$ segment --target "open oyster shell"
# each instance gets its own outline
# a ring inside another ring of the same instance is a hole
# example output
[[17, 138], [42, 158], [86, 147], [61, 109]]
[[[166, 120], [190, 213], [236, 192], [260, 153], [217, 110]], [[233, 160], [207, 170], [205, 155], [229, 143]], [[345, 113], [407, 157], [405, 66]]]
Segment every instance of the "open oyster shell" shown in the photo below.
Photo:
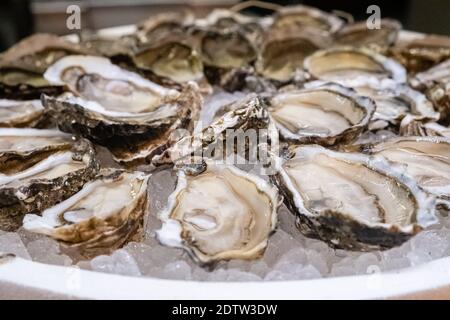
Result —
[[412, 116], [435, 121], [439, 119], [440, 114], [434, 110], [433, 104], [429, 101], [425, 95], [420, 92], [415, 90], [404, 84], [388, 84], [380, 88], [376, 88], [368, 86], [360, 87], [354, 87], [358, 94], [369, 97], [375, 101], [376, 109], [369, 126], [369, 130], [376, 130], [388, 128], [397, 133], [401, 122], [406, 116]]
[[379, 155], [384, 157], [391, 162], [391, 166], [397, 165], [403, 171], [414, 178], [423, 189], [441, 198], [450, 200], [450, 139], [441, 137], [401, 137], [391, 139], [378, 143], [365, 145], [360, 148], [363, 152], [372, 155]]
[[46, 125], [48, 119], [45, 114], [44, 109], [40, 100], [28, 100], [20, 101], [14, 100], [0, 99], [0, 127], [41, 127]]
[[291, 32], [295, 33], [302, 30], [307, 29], [324, 32], [332, 34], [339, 30], [345, 22], [336, 16], [312, 7], [301, 5], [295, 5], [293, 6], [288, 6], [280, 8], [273, 16], [273, 22], [271, 26], [272, 31], [275, 29], [281, 32]]
[[350, 87], [367, 85], [372, 86], [380, 86], [382, 81], [389, 79], [397, 83], [406, 83], [406, 72], [402, 65], [391, 59], [365, 48], [343, 47], [335, 47], [329, 49], [319, 50], [304, 60], [304, 69], [315, 79], [335, 82]]
[[334, 34], [335, 45], [361, 47], [365, 47], [380, 53], [386, 53], [389, 48], [396, 42], [398, 34], [402, 27], [399, 21], [391, 19], [381, 19], [379, 29], [368, 29], [367, 25], [367, 21], [363, 21], [346, 25]]
[[450, 125], [450, 59], [449, 59], [423, 72], [417, 73], [414, 77], [410, 78], [410, 83], [413, 87], [426, 92], [427, 97], [432, 101], [435, 107], [440, 113], [440, 119], [443, 124]]
[[147, 208], [147, 184], [149, 176], [141, 172], [127, 172], [122, 170], [104, 169], [95, 179], [85, 184], [81, 190], [58, 204], [43, 211], [41, 215], [31, 214], [27, 214], [24, 219], [24, 228], [29, 231], [46, 235], [62, 242], [64, 247], [78, 251], [83, 257], [91, 257], [103, 253], [107, 253], [121, 246], [141, 229], [143, 224], [144, 213]]
[[22, 129], [2, 128], [0, 132], [0, 229], [10, 231], [17, 229], [21, 224], [23, 215], [28, 212], [39, 212], [67, 198], [79, 190], [85, 183], [93, 178], [98, 170], [99, 164], [95, 158], [94, 149], [88, 141], [82, 140], [74, 142], [70, 136], [54, 130]]
[[335, 152], [316, 145], [305, 145], [293, 149], [293, 157], [283, 163], [280, 158], [278, 174], [274, 175], [274, 180], [282, 192], [287, 206], [297, 217], [297, 226], [301, 232], [308, 236], [321, 239], [332, 247], [363, 251], [385, 249], [400, 245], [426, 226], [436, 221], [434, 214], [435, 199], [421, 190], [415, 182], [401, 171], [391, 167], [388, 161], [381, 157], [370, 157], [360, 154]]
[[159, 215], [164, 224], [161, 229], [157, 231], [157, 238], [163, 245], [185, 248], [198, 263], [206, 264], [221, 260], [240, 259], [256, 259], [264, 252], [270, 234], [275, 228], [277, 220], [277, 210], [280, 200], [276, 189], [263, 179], [229, 165], [219, 165], [209, 160], [205, 164], [205, 170], [199, 174], [192, 175], [182, 170], [178, 170], [178, 178], [176, 190], [170, 195], [167, 208]]
[[375, 103], [370, 99], [359, 95], [353, 90], [336, 84], [328, 83], [306, 89], [285, 91], [278, 93], [267, 99], [269, 112], [279, 131], [281, 137], [294, 144], [311, 143], [316, 143], [324, 145], [333, 145], [340, 142], [347, 143], [353, 141], [367, 127], [375, 109]]
[[78, 44], [69, 42], [58, 36], [49, 34], [35, 34], [21, 41], [2, 54], [0, 58], [0, 96], [9, 99], [35, 99], [39, 98], [41, 93], [45, 93], [51, 95], [57, 94], [61, 92], [61, 88], [50, 85], [42, 76], [43, 73], [48, 67], [59, 59], [69, 54], [81, 53], [85, 52]]
[[437, 64], [450, 58], [450, 37], [438, 35], [422, 35], [418, 36], [414, 35], [415, 36], [405, 37], [403, 40], [399, 38], [399, 40], [391, 50], [390, 54], [406, 68], [409, 73], [413, 74], [427, 70]]
[[63, 59], [48, 69], [45, 76], [51, 83], [64, 83], [79, 96], [69, 93], [56, 98], [44, 97], [43, 104], [54, 116], [61, 130], [80, 135], [109, 148], [116, 161], [129, 165], [135, 165], [150, 161], [153, 156], [161, 152], [170, 145], [170, 134], [177, 129], [190, 129], [193, 121], [197, 116], [202, 99], [195, 85], [188, 84], [180, 91], [165, 88], [149, 81], [136, 74], [117, 67], [104, 58], [84, 56], [71, 56]]

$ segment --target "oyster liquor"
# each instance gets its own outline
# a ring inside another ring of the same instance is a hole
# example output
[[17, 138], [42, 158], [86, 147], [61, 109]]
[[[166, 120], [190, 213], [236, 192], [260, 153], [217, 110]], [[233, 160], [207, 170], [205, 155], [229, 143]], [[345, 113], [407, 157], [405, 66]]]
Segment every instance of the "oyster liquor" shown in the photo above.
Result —
[[232, 304], [219, 304], [212, 308], [205, 307], [199, 306], [188, 306], [180, 304], [178, 306], [174, 306], [171, 311], [171, 315], [194, 315], [203, 318], [208, 314], [221, 315], [276, 315], [277, 313], [278, 306], [273, 304], [269, 305], [251, 304], [246, 305]]

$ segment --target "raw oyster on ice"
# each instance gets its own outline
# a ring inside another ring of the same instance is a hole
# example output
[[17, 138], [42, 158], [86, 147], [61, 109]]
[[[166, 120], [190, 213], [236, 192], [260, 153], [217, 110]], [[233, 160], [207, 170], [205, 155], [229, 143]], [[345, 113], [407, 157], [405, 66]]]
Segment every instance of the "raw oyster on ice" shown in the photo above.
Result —
[[23, 215], [28, 212], [39, 212], [69, 197], [80, 189], [85, 183], [93, 178], [97, 172], [99, 167], [93, 148], [87, 140], [74, 141], [69, 135], [53, 130], [2, 128], [0, 134], [0, 229], [10, 231], [14, 230], [21, 226]]
[[356, 139], [361, 132], [366, 129], [375, 110], [375, 104], [371, 99], [358, 95], [354, 90], [335, 84], [330, 83], [306, 89], [294, 90], [278, 93], [267, 99], [269, 112], [279, 131], [281, 137], [290, 142], [298, 144], [307, 143], [316, 143], [326, 145], [333, 145], [340, 142], [348, 143]]
[[196, 119], [202, 99], [195, 85], [189, 84], [183, 87], [181, 91], [166, 88], [149, 81], [132, 72], [127, 71], [112, 64], [105, 58], [85, 56], [70, 56], [62, 59], [46, 71], [45, 76], [50, 82], [67, 85], [74, 93], [66, 93], [56, 98], [44, 96], [43, 103], [54, 116], [59, 127], [62, 131], [76, 133], [110, 149], [116, 161], [129, 165], [141, 164], [151, 160], [154, 155], [161, 152], [171, 144], [171, 133], [177, 129], [189, 129], [192, 125], [192, 121]]
[[305, 145], [293, 149], [293, 157], [282, 163], [280, 158], [278, 174], [273, 177], [284, 197], [286, 205], [297, 218], [296, 224], [300, 231], [306, 235], [323, 240], [331, 247], [363, 251], [385, 249], [400, 245], [426, 226], [435, 222], [434, 209], [435, 199], [422, 191], [413, 179], [405, 176], [401, 170], [396, 170], [382, 157], [371, 158], [363, 154], [335, 152], [316, 145]]
[[24, 228], [29, 231], [46, 235], [62, 242], [63, 246], [78, 251], [82, 256], [91, 257], [103, 253], [107, 253], [121, 246], [132, 237], [138, 234], [143, 225], [144, 213], [147, 208], [147, 183], [149, 175], [139, 172], [128, 172], [121, 170], [103, 169], [95, 179], [85, 184], [81, 190], [58, 204], [43, 211], [41, 215], [27, 214], [24, 219]]
[[228, 165], [220, 165], [209, 160], [204, 163], [203, 171], [192, 174], [190, 170], [184, 171], [179, 169], [178, 174], [177, 188], [169, 197], [167, 208], [159, 215], [164, 225], [157, 232], [158, 239], [163, 245], [185, 248], [197, 262], [204, 264], [211, 263], [221, 260], [240, 259], [254, 259], [261, 256], [267, 245], [268, 238], [275, 228], [277, 220], [277, 208], [280, 201], [276, 188], [261, 178]]

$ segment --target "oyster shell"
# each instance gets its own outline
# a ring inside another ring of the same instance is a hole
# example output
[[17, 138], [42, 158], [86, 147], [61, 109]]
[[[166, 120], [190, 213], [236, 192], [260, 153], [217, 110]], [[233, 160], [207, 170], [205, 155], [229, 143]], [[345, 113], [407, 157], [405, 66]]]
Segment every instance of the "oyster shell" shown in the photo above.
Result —
[[351, 142], [367, 127], [375, 109], [375, 103], [368, 98], [357, 95], [354, 90], [332, 83], [306, 89], [294, 90], [278, 93], [268, 99], [268, 109], [272, 118], [280, 132], [280, 136], [291, 143], [316, 143], [328, 145], [333, 145], [339, 142]]
[[171, 38], [139, 48], [133, 55], [132, 59], [136, 67], [140, 69], [149, 70], [160, 76], [168, 78], [178, 83], [182, 83], [190, 81], [197, 81], [203, 79], [203, 65], [199, 55], [196, 50], [191, 46], [187, 40], [172, 36]]
[[59, 59], [69, 54], [85, 52], [78, 44], [69, 42], [58, 36], [49, 34], [35, 34], [21, 41], [2, 54], [0, 60], [0, 96], [7, 99], [38, 99], [42, 92], [51, 95], [59, 94], [62, 90], [60, 87], [51, 86], [42, 76], [47, 67]]
[[[244, 138], [247, 134], [256, 133], [254, 130], [258, 130], [258, 141], [264, 139], [266, 143], [274, 144], [274, 149], [278, 139], [278, 135], [271, 121], [263, 99], [255, 95], [250, 95], [244, 99], [222, 108], [228, 110], [223, 115], [217, 116], [211, 124], [190, 136], [187, 136], [181, 139], [161, 154], [153, 158], [152, 164], [158, 166], [179, 163], [192, 163], [196, 157], [203, 157], [225, 159], [236, 151], [241, 152], [249, 156], [254, 154], [257, 145], [250, 146]], [[266, 135], [262, 135], [263, 131], [259, 129], [266, 129]], [[226, 144], [226, 141], [230, 141], [232, 145]], [[242, 146], [239, 142], [246, 141]], [[239, 139], [236, 144], [235, 139]], [[249, 148], [254, 148], [250, 152]]]
[[425, 118], [431, 120], [439, 120], [440, 114], [434, 110], [433, 105], [423, 94], [418, 91], [411, 89], [409, 86], [401, 84], [390, 84], [377, 89], [372, 87], [354, 87], [358, 94], [369, 97], [375, 101], [376, 109], [369, 126], [369, 130], [378, 130], [388, 127], [398, 133], [398, 128], [402, 120], [407, 116], [413, 116], [421, 118]]
[[318, 238], [326, 242], [330, 247], [364, 251], [386, 249], [400, 245], [429, 224], [436, 222], [434, 214], [435, 199], [422, 191], [412, 179], [404, 175], [400, 170], [396, 170], [382, 157], [373, 158], [360, 154], [335, 152], [316, 145], [305, 145], [294, 149], [292, 158], [283, 163], [279, 161], [279, 171], [274, 180], [282, 192], [287, 206], [297, 217], [297, 226], [301, 232], [308, 236]]
[[450, 60], [447, 60], [422, 73], [417, 73], [414, 77], [410, 79], [410, 84], [414, 87], [426, 92], [427, 97], [432, 101], [435, 107], [440, 113], [440, 119], [443, 124], [450, 125]]
[[303, 31], [300, 33], [288, 34], [277, 31], [268, 34], [261, 46], [255, 66], [258, 73], [267, 78], [281, 82], [285, 82], [294, 78], [303, 68], [303, 60], [314, 52], [330, 43], [332, 39], [317, 32], [311, 32]]
[[2, 128], [0, 132], [0, 229], [10, 231], [17, 229], [21, 224], [23, 216], [26, 212], [39, 212], [67, 198], [79, 190], [84, 184], [95, 176], [99, 166], [94, 155], [94, 149], [88, 141], [84, 140], [74, 142], [69, 135], [53, 130]]
[[262, 255], [267, 245], [268, 237], [275, 228], [277, 220], [277, 209], [279, 201], [277, 190], [267, 182], [257, 176], [247, 173], [229, 165], [219, 165], [211, 161], [207, 161], [203, 172], [194, 176], [180, 169], [177, 174], [178, 178], [176, 190], [170, 195], [167, 207], [160, 215], [163, 225], [161, 229], [157, 231], [157, 238], [163, 245], [185, 248], [197, 262], [204, 264], [211, 263], [221, 260], [240, 259], [255, 259]]
[[384, 157], [390, 161], [393, 167], [395, 163], [406, 173], [414, 178], [422, 188], [429, 192], [442, 198], [450, 200], [450, 139], [441, 137], [400, 137], [387, 140], [379, 143], [362, 146], [361, 150], [365, 153], [372, 155], [379, 155]]
[[404, 136], [440, 136], [450, 138], [450, 128], [439, 124], [431, 119], [417, 116], [407, 115], [403, 119], [400, 125], [399, 135]]
[[273, 16], [273, 22], [271, 26], [271, 30], [275, 29], [281, 32], [293, 32], [294, 34], [299, 31], [306, 29], [310, 29], [333, 34], [342, 27], [344, 23], [340, 18], [315, 8], [302, 5], [295, 5], [293, 6], [288, 6], [280, 8]]
[[135, 165], [150, 161], [153, 156], [161, 152], [170, 145], [170, 134], [177, 129], [189, 129], [199, 110], [202, 99], [195, 85], [187, 85], [180, 91], [164, 88], [141, 77], [137, 74], [122, 69], [112, 64], [106, 58], [83, 56], [70, 56], [63, 59], [48, 69], [45, 75], [50, 82], [66, 84], [74, 92], [80, 96], [67, 93], [57, 98], [43, 97], [43, 104], [54, 115], [61, 130], [78, 134], [108, 148], [113, 154], [115, 160], [128, 165]]
[[144, 213], [147, 208], [147, 184], [149, 175], [139, 172], [128, 172], [121, 170], [105, 169], [93, 180], [85, 184], [82, 189], [64, 201], [43, 211], [41, 215], [27, 214], [24, 219], [24, 228], [29, 231], [46, 235], [62, 242], [63, 246], [69, 249], [78, 251], [83, 257], [91, 257], [103, 253], [107, 253], [121, 246], [142, 228]]
[[401, 65], [392, 59], [386, 57], [365, 48], [343, 47], [336, 47], [331, 49], [319, 50], [304, 60], [304, 65], [305, 69], [313, 78], [328, 81], [336, 82], [349, 87], [370, 85], [368, 86], [381, 86], [380, 83], [386, 79], [390, 79], [396, 83], [406, 83], [406, 71]]
[[47, 121], [45, 114], [44, 109], [40, 100], [27, 100], [23, 101], [0, 99], [0, 127], [40, 127], [44, 125]]
[[381, 19], [379, 29], [367, 29], [367, 21], [363, 21], [346, 25], [337, 32], [334, 35], [336, 45], [346, 46], [365, 47], [381, 53], [386, 53], [389, 48], [396, 42], [398, 34], [402, 27], [399, 21], [391, 19]]
[[420, 36], [404, 37], [405, 41], [400, 39], [391, 50], [391, 55], [398, 61], [407, 68], [408, 72], [413, 74], [424, 71], [445, 60], [450, 58], [450, 37], [437, 35], [422, 35]]

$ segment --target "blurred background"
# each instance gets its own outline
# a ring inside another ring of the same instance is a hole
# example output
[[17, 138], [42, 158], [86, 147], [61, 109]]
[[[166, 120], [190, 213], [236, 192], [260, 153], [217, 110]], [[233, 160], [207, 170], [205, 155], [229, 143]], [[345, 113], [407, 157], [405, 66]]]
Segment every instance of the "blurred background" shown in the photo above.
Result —
[[[22, 38], [34, 32], [48, 32], [60, 34], [65, 34], [69, 32], [66, 27], [66, 10], [69, 5], [80, 5], [82, 28], [96, 29], [120, 25], [131, 24], [144, 19], [155, 13], [170, 10], [192, 9], [197, 15], [202, 16], [212, 9], [231, 6], [239, 2], [235, 0], [115, 0], [81, 0], [77, 1], [51, 0], [0, 0], [0, 51], [4, 50]], [[366, 19], [368, 15], [366, 11], [368, 6], [374, 4], [380, 6], [382, 17], [392, 17], [400, 20], [406, 29], [422, 32], [450, 35], [450, 0], [387, 0], [383, 1], [371, 0], [309, 0], [287, 1], [270, 1], [279, 4], [286, 5], [300, 3], [317, 7], [327, 11], [338, 10], [350, 13], [358, 20]], [[247, 13], [260, 14], [268, 14], [261, 10], [255, 10]]]

